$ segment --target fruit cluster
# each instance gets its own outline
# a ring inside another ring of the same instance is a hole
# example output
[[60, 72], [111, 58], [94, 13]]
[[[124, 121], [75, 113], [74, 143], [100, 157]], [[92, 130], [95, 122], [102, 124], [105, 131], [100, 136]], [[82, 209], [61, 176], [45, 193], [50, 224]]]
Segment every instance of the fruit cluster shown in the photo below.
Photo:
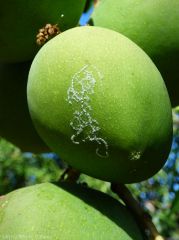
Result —
[[[102, 0], [95, 4], [95, 8], [92, 18], [93, 26], [77, 26], [81, 14], [91, 5], [91, 1], [79, 0], [75, 2], [71, 0], [40, 1], [34, 4], [32, 0], [26, 1], [26, 5], [20, 0], [8, 1], [1, 3], [0, 16], [1, 29], [0, 36], [0, 117], [0, 136], [5, 138], [17, 145], [24, 151], [40, 152], [51, 150], [59, 154], [64, 161], [78, 171], [100, 179], [115, 183], [130, 183], [142, 181], [152, 176], [160, 170], [166, 161], [171, 147], [172, 137], [172, 106], [177, 105], [179, 100], [175, 92], [178, 80], [177, 69], [179, 58], [179, 0], [152, 0], [148, 1], [120, 0]], [[123, 205], [102, 193], [76, 185], [62, 184], [58, 187], [48, 183], [20, 189], [8, 194], [0, 199], [0, 239], [10, 238], [15, 239], [56, 239], [60, 240], [101, 239], [142, 240], [142, 236], [132, 216]]]

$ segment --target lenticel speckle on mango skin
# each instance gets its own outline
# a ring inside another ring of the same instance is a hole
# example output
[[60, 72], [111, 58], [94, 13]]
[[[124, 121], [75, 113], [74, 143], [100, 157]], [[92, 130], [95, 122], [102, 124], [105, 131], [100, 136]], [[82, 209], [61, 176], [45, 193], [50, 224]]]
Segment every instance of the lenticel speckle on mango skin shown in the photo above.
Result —
[[143, 240], [139, 229], [133, 217], [126, 207], [116, 200], [104, 193], [77, 185], [78, 184], [60, 183], [59, 187], [56, 186], [50, 183], [43, 183], [23, 188], [13, 191], [6, 195], [4, 199], [0, 200], [0, 238], [3, 239], [3, 236], [12, 236], [13, 239], [19, 238], [35, 240], [39, 239], [54, 240], [54, 239], [63, 240], [97, 240], [95, 239], [104, 240], [120, 239], [123, 240]]

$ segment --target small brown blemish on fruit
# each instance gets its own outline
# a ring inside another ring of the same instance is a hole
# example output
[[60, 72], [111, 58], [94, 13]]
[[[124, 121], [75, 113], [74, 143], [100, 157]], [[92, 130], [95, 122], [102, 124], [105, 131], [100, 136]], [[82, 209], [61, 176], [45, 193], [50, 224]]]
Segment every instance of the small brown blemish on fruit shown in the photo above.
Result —
[[46, 43], [47, 41], [60, 33], [60, 30], [57, 24], [53, 25], [48, 23], [49, 24], [46, 24], [43, 28], [39, 29], [39, 31], [37, 35], [36, 36], [36, 43], [41, 46], [42, 45]]

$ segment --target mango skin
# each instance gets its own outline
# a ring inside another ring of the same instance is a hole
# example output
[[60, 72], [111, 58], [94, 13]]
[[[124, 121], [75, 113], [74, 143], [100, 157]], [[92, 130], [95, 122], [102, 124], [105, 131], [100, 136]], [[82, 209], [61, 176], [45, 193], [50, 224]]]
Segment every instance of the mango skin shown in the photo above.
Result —
[[94, 25], [111, 29], [123, 34], [132, 40], [142, 48], [152, 59], [161, 73], [167, 87], [172, 105], [175, 106], [179, 104], [179, 99], [177, 91], [179, 88], [179, 76], [178, 72], [179, 64], [179, 0], [151, 0], [147, 1], [139, 0], [101, 0], [96, 7], [92, 17]]
[[36, 153], [44, 152], [48, 152], [50, 150], [39, 136], [34, 127], [29, 113], [27, 102], [26, 89], [28, 73], [30, 68], [31, 62], [25, 62], [27, 63], [11, 64], [0, 64], [0, 137], [2, 137], [19, 147], [23, 151], [28, 151]]
[[0, 15], [0, 22], [1, 26], [0, 37], [0, 63], [10, 63], [27, 61], [33, 59], [40, 47], [36, 43], [36, 36], [39, 30], [47, 24], [58, 24], [61, 31], [77, 26], [79, 20], [85, 6], [86, 0], [78, 0], [74, 2], [74, 0], [52, 0], [54, 1], [46, 0], [41, 1], [31, 0], [27, 0], [24, 4], [24, 0], [9, 0], [1, 2]]
[[97, 27], [78, 27], [69, 30], [54, 38], [40, 50], [33, 61], [28, 77], [27, 94], [29, 110], [38, 133], [51, 149], [59, 154], [63, 160], [83, 173], [107, 181], [129, 183], [145, 180], [161, 169], [167, 159], [170, 149], [172, 137], [172, 117], [170, 101], [164, 82], [159, 72], [149, 57], [135, 44], [124, 36], [111, 30]]
[[120, 203], [116, 200], [101, 192], [75, 185], [71, 185], [63, 183], [58, 187], [49, 183], [44, 183], [19, 189], [4, 196], [0, 201], [0, 235], [2, 240], [5, 235], [16, 237], [23, 235], [25, 240], [30, 237], [31, 240], [42, 239], [44, 238], [48, 240], [56, 239], [61, 240], [97, 240], [95, 239], [104, 240], [114, 239], [129, 240], [142, 240], [141, 234], [137, 225], [128, 210]]

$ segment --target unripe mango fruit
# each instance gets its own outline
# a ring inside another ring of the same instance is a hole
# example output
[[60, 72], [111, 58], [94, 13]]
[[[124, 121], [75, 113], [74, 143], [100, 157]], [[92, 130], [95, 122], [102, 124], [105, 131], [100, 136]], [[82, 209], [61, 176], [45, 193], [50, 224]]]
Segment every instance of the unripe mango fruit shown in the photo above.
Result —
[[33, 61], [29, 74], [27, 89], [28, 104], [33, 121], [39, 134], [52, 150], [60, 154], [61, 158], [75, 168], [86, 174], [103, 180], [116, 182], [117, 181], [127, 183], [141, 181], [150, 177], [162, 167], [166, 160], [170, 150], [172, 135], [172, 115], [170, 102], [166, 88], [160, 73], [146, 53], [130, 40], [124, 36], [114, 31], [103, 28], [86, 26], [70, 29], [50, 41], [40, 50]]
[[30, 68], [31, 62], [26, 63], [12, 64], [0, 64], [0, 136], [11, 142], [21, 148], [22, 151], [30, 151], [38, 153], [40, 152], [49, 151], [48, 147], [45, 144], [38, 135], [33, 125], [29, 112], [27, 103], [26, 90], [28, 72]]
[[140, 0], [101, 0], [95, 9], [92, 18], [95, 26], [99, 26], [111, 29], [121, 33], [128, 37], [140, 46], [152, 59], [161, 73], [166, 84], [168, 90], [172, 105], [175, 106], [179, 104], [179, 96], [177, 92], [179, 88], [179, 76], [178, 72], [179, 66], [179, 0], [150, 0], [146, 1]]
[[47, 24], [51, 24], [53, 25], [58, 24], [60, 31], [64, 31], [69, 28], [77, 26], [79, 20], [85, 6], [86, 0], [76, 0], [78, 1], [70, 0], [45, 0], [41, 1], [27, 0], [24, 3], [24, 0], [7, 0], [1, 2], [0, 15], [0, 23], [1, 27], [0, 36], [0, 63], [7, 63], [20, 62], [30, 60], [34, 57], [39, 48], [39, 47], [36, 43], [36, 36], [38, 33], [39, 29], [41, 29]]
[[19, 239], [21, 235], [25, 239], [29, 239], [34, 240], [38, 239], [55, 240], [55, 239], [62, 240], [110, 240], [114, 239], [123, 240], [142, 240], [141, 234], [132, 216], [124, 206], [116, 200], [101, 192], [75, 185], [63, 184], [58, 187], [49, 183], [45, 183], [16, 190], [4, 196], [0, 201], [0, 236], [2, 240], [4, 236], [13, 236], [13, 239]]

